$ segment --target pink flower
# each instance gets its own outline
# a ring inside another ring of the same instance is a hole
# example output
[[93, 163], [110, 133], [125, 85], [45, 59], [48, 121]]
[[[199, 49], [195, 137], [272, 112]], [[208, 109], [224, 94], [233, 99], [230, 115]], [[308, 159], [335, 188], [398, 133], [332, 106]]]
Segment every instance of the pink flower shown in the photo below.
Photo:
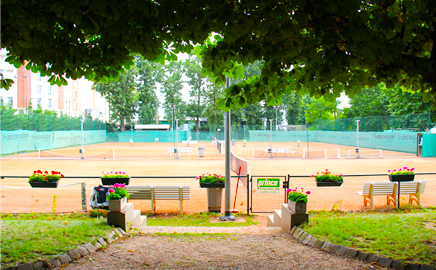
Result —
[[306, 191], [307, 196], [308, 195], [312, 193], [310, 191]]
[[120, 189], [121, 188], [125, 188], [126, 187], [125, 184], [119, 184]]
[[414, 169], [415, 168], [411, 168], [410, 171], [413, 171]]
[[388, 170], [389, 173], [391, 170]]
[[115, 188], [118, 188], [120, 184], [116, 183], [112, 186]]
[[111, 193], [115, 192], [114, 191], [114, 189], [110, 188], [108, 191]]
[[287, 194], [293, 190], [291, 189], [287, 189], [286, 192]]

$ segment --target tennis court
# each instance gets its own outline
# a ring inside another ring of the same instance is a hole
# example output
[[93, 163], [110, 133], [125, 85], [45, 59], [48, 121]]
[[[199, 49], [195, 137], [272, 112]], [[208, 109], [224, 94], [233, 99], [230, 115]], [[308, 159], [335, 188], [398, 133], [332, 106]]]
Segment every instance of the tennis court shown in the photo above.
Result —
[[[191, 199], [184, 201], [184, 212], [198, 212], [207, 210], [207, 201], [206, 190], [199, 187], [197, 180], [193, 177], [205, 172], [224, 174], [225, 158], [211, 142], [201, 142], [187, 146], [179, 142], [177, 147], [192, 147], [192, 153], [181, 153], [179, 160], [169, 156], [168, 148], [174, 147], [175, 143], [104, 143], [85, 146], [84, 159], [81, 159], [80, 147], [74, 147], [29, 153], [1, 158], [1, 176], [29, 176], [36, 170], [61, 171], [66, 177], [86, 177], [82, 178], [63, 178], [58, 189], [31, 189], [26, 178], [6, 178], [1, 180], [1, 211], [14, 213], [21, 212], [51, 212], [53, 207], [53, 195], [56, 195], [56, 212], [81, 211], [81, 183], [86, 183], [86, 195], [88, 203], [91, 196], [93, 187], [100, 184], [99, 178], [86, 178], [87, 176], [100, 177], [103, 171], [124, 171], [132, 176], [131, 185], [189, 185], [191, 189]], [[284, 148], [295, 150], [294, 157], [281, 155], [271, 158], [267, 155], [261, 155], [253, 159], [253, 150], [261, 152], [270, 147], [270, 142], [238, 142], [230, 149], [238, 156], [250, 161], [250, 175], [287, 176], [287, 175], [300, 176], [291, 179], [291, 186], [303, 187], [313, 193], [309, 197], [308, 210], [330, 209], [351, 210], [370, 209], [363, 205], [363, 199], [355, 193], [361, 189], [364, 182], [374, 182], [388, 181], [388, 177], [347, 177], [340, 188], [317, 188], [313, 179], [307, 177], [329, 168], [332, 173], [348, 175], [373, 174], [387, 174], [387, 169], [396, 169], [406, 166], [415, 168], [416, 173], [436, 173], [436, 158], [424, 158], [411, 154], [383, 150], [383, 157], [371, 149], [361, 148], [360, 158], [348, 157], [348, 150], [355, 152], [353, 147], [310, 142], [309, 148], [306, 143], [288, 142], [273, 142], [273, 148]], [[415, 176], [417, 181], [427, 180], [426, 189], [421, 198], [423, 206], [436, 205], [436, 175]], [[234, 202], [237, 183], [237, 178], [232, 178], [232, 206], [241, 211], [247, 211], [247, 188], [239, 182], [236, 202]], [[157, 201], [157, 211], [168, 213], [178, 212], [178, 201]], [[140, 209], [146, 213], [150, 210], [150, 201], [133, 201], [136, 209]], [[326, 159], [324, 154], [315, 155], [317, 149], [327, 149], [335, 152], [340, 151], [339, 157], [333, 154]], [[380, 196], [375, 199], [376, 208], [386, 208], [386, 197]], [[186, 176], [186, 178], [145, 178], [148, 176]], [[199, 157], [198, 147], [205, 147], [204, 157]], [[304, 148], [310, 149], [308, 157], [302, 158]], [[279, 194], [272, 195], [283, 198], [282, 189]], [[258, 195], [254, 186], [253, 199]], [[267, 205], [270, 200], [261, 203]]]

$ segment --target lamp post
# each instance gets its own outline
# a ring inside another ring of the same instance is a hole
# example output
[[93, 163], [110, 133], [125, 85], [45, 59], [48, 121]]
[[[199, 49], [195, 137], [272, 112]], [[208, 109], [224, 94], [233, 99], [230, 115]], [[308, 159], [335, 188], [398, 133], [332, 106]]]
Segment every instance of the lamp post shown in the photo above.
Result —
[[175, 153], [175, 159], [178, 159], [179, 158], [178, 147], [178, 120], [180, 119], [175, 119], [176, 121], [176, 143], [175, 150], [176, 148]]
[[270, 158], [272, 158], [272, 123], [273, 119], [269, 119], [270, 123], [270, 148], [269, 150]]
[[175, 105], [169, 105], [169, 108], [172, 108], [172, 118], [171, 129], [174, 130], [173, 124], [174, 118], [174, 111]]
[[281, 107], [279, 106], [273, 106], [273, 107], [276, 111], [276, 132], [278, 129], [277, 114], [277, 110]]
[[359, 124], [360, 120], [356, 120], [357, 126], [357, 146], [356, 150], [357, 154], [357, 158], [360, 158], [360, 154], [359, 141]]

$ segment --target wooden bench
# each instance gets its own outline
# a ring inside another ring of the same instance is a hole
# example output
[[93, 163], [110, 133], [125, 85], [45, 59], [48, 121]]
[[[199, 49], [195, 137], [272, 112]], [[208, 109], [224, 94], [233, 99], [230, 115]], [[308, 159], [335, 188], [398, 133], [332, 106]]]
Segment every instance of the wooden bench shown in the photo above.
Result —
[[356, 193], [364, 197], [364, 205], [366, 206], [368, 202], [373, 210], [374, 210], [374, 205], [373, 196], [382, 195], [386, 195], [387, 197], [387, 205], [389, 205], [391, 201], [395, 207], [396, 206], [397, 190], [397, 183], [393, 182], [385, 182], [381, 183], [364, 183], [363, 186], [362, 191], [359, 191]]
[[[396, 207], [397, 202], [398, 182], [385, 182], [383, 183], [364, 183], [362, 190], [356, 193], [364, 197], [364, 203], [365, 207], [369, 202], [372, 210], [374, 209], [373, 200], [374, 195], [387, 195], [387, 204], [389, 205], [391, 201]], [[427, 181], [413, 181], [409, 182], [400, 182], [400, 194], [409, 194], [409, 199], [408, 201], [412, 204], [414, 200], [421, 207], [420, 196], [425, 190], [425, 185]]]
[[412, 204], [414, 200], [415, 202], [416, 200], [417, 205], [421, 206], [420, 195], [420, 194], [424, 193], [425, 189], [425, 185], [427, 181], [413, 181], [409, 182], [401, 182], [399, 186], [400, 186], [400, 195], [403, 194], [408, 194], [409, 196], [409, 203]]
[[[188, 153], [189, 158], [190, 157], [190, 153], [192, 153], [193, 152], [191, 147], [178, 147], [177, 149], [178, 153]], [[169, 154], [170, 152], [170, 157], [172, 157], [173, 152], [174, 154], [174, 150], [175, 148], [173, 147], [169, 147], [168, 150]]]
[[183, 200], [190, 200], [190, 186], [149, 186], [151, 185], [143, 186], [130, 186], [129, 184], [126, 188], [130, 196], [129, 200], [151, 200], [151, 210], [153, 215], [156, 211], [155, 202], [157, 200], [180, 200], [180, 214], [184, 213], [183, 212]]

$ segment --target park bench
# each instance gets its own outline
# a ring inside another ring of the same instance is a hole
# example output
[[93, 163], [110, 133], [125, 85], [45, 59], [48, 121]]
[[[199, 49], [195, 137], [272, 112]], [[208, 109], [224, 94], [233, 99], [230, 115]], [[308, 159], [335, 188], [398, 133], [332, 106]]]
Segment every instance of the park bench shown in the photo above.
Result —
[[184, 213], [183, 212], [183, 200], [190, 200], [190, 187], [188, 186], [135, 186], [129, 186], [125, 186], [130, 196], [128, 200], [151, 200], [151, 210], [153, 215], [156, 211], [155, 200], [180, 200], [180, 214]]
[[396, 205], [397, 183], [391, 182], [384, 182], [382, 183], [364, 183], [363, 186], [362, 191], [358, 191], [357, 194], [363, 196], [365, 206], [366, 206], [368, 202], [373, 210], [374, 210], [374, 205], [373, 196], [382, 195], [386, 195], [387, 197], [387, 205], [389, 205], [391, 201], [395, 207]]
[[[191, 147], [178, 147], [177, 149], [178, 153], [188, 153], [189, 158], [190, 157], [190, 153], [192, 153], [193, 152]], [[174, 149], [176, 148], [172, 147], [168, 147], [168, 152], [170, 153], [170, 157], [172, 157], [172, 154], [175, 153]]]
[[[374, 195], [387, 195], [387, 204], [389, 205], [391, 201], [395, 206], [397, 202], [396, 201], [398, 189], [398, 184], [395, 182], [385, 182], [383, 183], [364, 183], [362, 190], [356, 193], [364, 197], [364, 205], [366, 206], [368, 202], [371, 206], [371, 209], [374, 209], [373, 200]], [[409, 203], [413, 203], [414, 200], [421, 207], [420, 195], [425, 191], [425, 185], [427, 181], [413, 181], [409, 182], [401, 182], [399, 194], [409, 194]]]

